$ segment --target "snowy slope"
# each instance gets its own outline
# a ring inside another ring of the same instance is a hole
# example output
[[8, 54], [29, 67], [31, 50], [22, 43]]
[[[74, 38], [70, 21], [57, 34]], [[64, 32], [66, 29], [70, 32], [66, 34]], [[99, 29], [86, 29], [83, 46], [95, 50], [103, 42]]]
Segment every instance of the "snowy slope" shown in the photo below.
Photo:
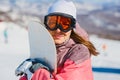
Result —
[[[0, 76], [1, 80], [18, 80], [14, 72], [16, 68], [19, 64], [21, 62], [27, 58], [29, 57], [29, 47], [28, 34], [27, 30], [26, 30], [15, 24], [11, 23], [2, 22], [1, 24], [0, 22], [0, 64], [0, 71], [3, 73], [0, 73]], [[92, 55], [92, 63], [94, 74], [94, 80], [120, 80], [120, 71], [119, 73], [120, 67], [120, 58], [119, 60], [120, 54], [120, 41], [110, 40], [99, 38], [96, 36], [90, 36], [90, 40], [94, 43], [100, 53], [100, 55], [96, 57], [93, 57]], [[3, 32], [6, 27], [8, 27], [8, 43], [4, 43], [4, 37]], [[106, 44], [106, 48], [107, 49], [103, 50], [102, 45], [105, 44]]]
[[[96, 36], [91, 36], [90, 39], [94, 44], [100, 53], [100, 55], [96, 57], [93, 56], [92, 59], [92, 63], [94, 74], [94, 76], [95, 80], [120, 80], [120, 57], [119, 59], [120, 55], [120, 41], [112, 40], [105, 39], [99, 38]], [[107, 46], [106, 47], [104, 50], [103, 45]]]
[[[28, 35], [27, 30], [24, 29], [17, 25], [12, 23], [8, 23], [4, 22], [5, 23], [0, 23], [0, 63], [3, 63], [1, 64], [0, 65], [0, 71], [3, 73], [0, 73], [0, 76], [1, 80], [18, 80], [16, 76], [15, 77], [15, 72], [14, 72], [16, 68], [20, 63], [22, 61], [28, 57], [29, 57], [29, 48], [28, 39]], [[3, 32], [6, 26], [7, 28], [8, 26], [8, 32], [7, 30], [8, 36], [8, 43], [4, 43], [4, 39]]]
[[[108, 67], [120, 68], [120, 58], [119, 59], [120, 55], [120, 41], [105, 39], [103, 39], [96, 36], [91, 36], [90, 39], [92, 42], [92, 44], [93, 42], [100, 54], [99, 56], [95, 57], [93, 57], [93, 61], [94, 61], [98, 60], [102, 58], [102, 62], [103, 60], [104, 64], [101, 63], [100, 65], [97, 61], [97, 63], [95, 62], [93, 62], [93, 65], [97, 67], [97, 66]], [[107, 46], [106, 47], [106, 49], [103, 49], [103, 45]], [[110, 61], [110, 64], [107, 64], [107, 61], [109, 63]], [[117, 64], [118, 62], [119, 64]]]

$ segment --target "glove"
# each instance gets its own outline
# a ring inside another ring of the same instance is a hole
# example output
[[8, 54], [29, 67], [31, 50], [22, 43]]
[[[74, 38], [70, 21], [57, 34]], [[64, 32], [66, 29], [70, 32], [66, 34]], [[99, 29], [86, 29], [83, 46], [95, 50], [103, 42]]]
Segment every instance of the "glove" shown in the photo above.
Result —
[[20, 64], [20, 67], [19, 65], [15, 71], [16, 76], [22, 76], [20, 79], [22, 78], [23, 80], [26, 79], [23, 75], [27, 76], [27, 79], [30, 80], [31, 80], [33, 74], [37, 69], [42, 68], [43, 68], [49, 71], [50, 70], [48, 66], [47, 68], [48, 65], [44, 62], [39, 59], [35, 58], [37, 59], [28, 59], [22, 62], [24, 63]]
[[26, 59], [28, 60], [23, 61], [17, 68], [15, 71], [15, 75], [18, 76], [28, 75], [27, 76], [28, 80], [30, 80], [32, 76], [33, 73], [28, 69], [32, 66], [32, 61], [29, 60], [31, 59]]
[[44, 62], [41, 60], [37, 58], [35, 59], [30, 59], [32, 60], [32, 64], [33, 64], [30, 68], [30, 70], [33, 74], [37, 69], [42, 68], [43, 68], [49, 71], [50, 71], [50, 68], [48, 66], [50, 65], [48, 65]]

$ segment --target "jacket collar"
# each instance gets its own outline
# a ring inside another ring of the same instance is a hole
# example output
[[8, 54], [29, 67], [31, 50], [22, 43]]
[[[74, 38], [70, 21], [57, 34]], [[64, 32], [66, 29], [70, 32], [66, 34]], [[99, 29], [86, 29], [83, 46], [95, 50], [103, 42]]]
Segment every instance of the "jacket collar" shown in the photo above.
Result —
[[70, 39], [65, 41], [64, 43], [57, 45], [56, 46], [57, 49], [69, 48], [76, 43], [70, 38]]

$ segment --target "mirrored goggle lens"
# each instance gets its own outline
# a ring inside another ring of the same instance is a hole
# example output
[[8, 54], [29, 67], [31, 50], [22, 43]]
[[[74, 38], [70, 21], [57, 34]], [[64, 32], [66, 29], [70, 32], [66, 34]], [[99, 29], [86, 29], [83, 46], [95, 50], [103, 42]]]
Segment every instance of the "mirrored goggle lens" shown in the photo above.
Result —
[[58, 26], [56, 25], [61, 25], [61, 26], [63, 30], [67, 30], [67, 29], [71, 28], [71, 23], [72, 25], [71, 21], [72, 22], [71, 18], [60, 16], [47, 16], [47, 21], [46, 22], [47, 26], [51, 29], [54, 29]]

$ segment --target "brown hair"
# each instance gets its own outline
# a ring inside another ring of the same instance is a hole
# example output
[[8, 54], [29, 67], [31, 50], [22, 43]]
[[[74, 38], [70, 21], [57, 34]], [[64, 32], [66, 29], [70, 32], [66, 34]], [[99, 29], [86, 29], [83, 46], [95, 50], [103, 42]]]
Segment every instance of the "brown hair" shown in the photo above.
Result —
[[70, 37], [77, 43], [83, 44], [84, 45], [89, 49], [90, 53], [91, 54], [97, 56], [99, 54], [94, 46], [91, 42], [86, 40], [80, 36], [75, 32], [74, 33], [73, 29]]

